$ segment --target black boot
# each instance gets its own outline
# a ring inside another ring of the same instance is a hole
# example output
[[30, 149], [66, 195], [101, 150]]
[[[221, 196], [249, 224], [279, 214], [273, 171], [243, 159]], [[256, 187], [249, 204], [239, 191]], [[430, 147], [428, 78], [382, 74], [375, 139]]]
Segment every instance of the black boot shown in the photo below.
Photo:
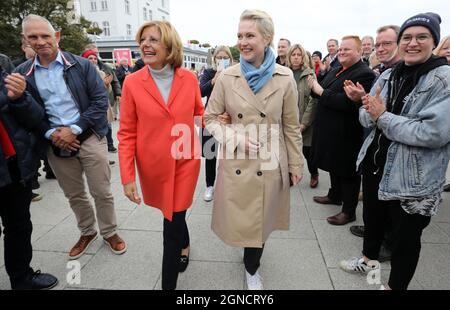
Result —
[[50, 274], [43, 273], [39, 270], [31, 273], [26, 277], [26, 279], [21, 282], [12, 285], [12, 290], [43, 290], [50, 289], [54, 287], [58, 284], [58, 279]]

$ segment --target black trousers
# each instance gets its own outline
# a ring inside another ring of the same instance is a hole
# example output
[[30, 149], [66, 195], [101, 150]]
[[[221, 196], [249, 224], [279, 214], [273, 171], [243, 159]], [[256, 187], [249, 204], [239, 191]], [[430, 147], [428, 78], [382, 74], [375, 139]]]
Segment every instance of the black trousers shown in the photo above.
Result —
[[215, 157], [211, 159], [205, 159], [205, 169], [206, 181], [206, 185], [207, 187], [214, 186], [215, 181], [216, 177], [216, 166], [217, 158]]
[[399, 203], [397, 206], [390, 208], [390, 214], [392, 221], [394, 238], [391, 259], [391, 270], [388, 284], [391, 289], [396, 290], [406, 290], [410, 282], [414, 275], [419, 259], [421, 248], [421, 238], [423, 230], [429, 225], [431, 218], [417, 214], [409, 214], [404, 211]]
[[177, 281], [179, 270], [181, 254], [181, 250], [188, 247], [190, 243], [187, 225], [185, 219], [186, 211], [174, 213], [171, 221], [164, 219], [163, 227], [163, 250], [162, 273], [162, 290], [175, 290], [176, 288]]
[[11, 176], [13, 180], [12, 184], [0, 188], [0, 215], [4, 229], [4, 251], [5, 267], [11, 283], [12, 288], [25, 279], [27, 275], [31, 272], [30, 263], [32, 259], [32, 247], [31, 243], [32, 227], [30, 216], [31, 191], [31, 181], [25, 184], [19, 183], [20, 173], [16, 161], [10, 161], [8, 165]]
[[207, 134], [207, 132], [204, 128], [202, 131], [202, 156], [205, 157], [205, 165], [206, 185], [207, 187], [214, 186], [216, 178], [216, 169], [217, 157], [218, 143], [211, 135]]
[[246, 271], [250, 274], [253, 275], [255, 274], [260, 266], [260, 261], [263, 253], [264, 247], [264, 243], [262, 248], [244, 248], [244, 263]]
[[112, 128], [111, 124], [108, 124], [108, 131], [106, 135], [107, 140], [107, 144], [109, 147], [113, 147], [114, 145], [114, 141], [112, 135]]
[[399, 201], [382, 201], [378, 199], [378, 190], [382, 175], [365, 172], [364, 171], [362, 180], [363, 188], [363, 219], [365, 228], [364, 230], [363, 253], [365, 256], [372, 260], [378, 260], [378, 257], [381, 245], [385, 240], [390, 250], [392, 247], [392, 240], [393, 236], [392, 231], [392, 221], [390, 217], [390, 210], [395, 207], [399, 206]]
[[358, 197], [360, 189], [361, 177], [362, 176], [358, 175], [348, 177], [338, 176], [330, 172], [331, 187], [328, 193], [328, 197], [332, 200], [338, 202], [343, 202], [342, 212], [354, 217], [356, 209], [358, 202]]
[[318, 169], [316, 165], [314, 164], [313, 163], [311, 153], [311, 147], [309, 146], [303, 146], [303, 153], [307, 161], [308, 169], [311, 175], [318, 175]]

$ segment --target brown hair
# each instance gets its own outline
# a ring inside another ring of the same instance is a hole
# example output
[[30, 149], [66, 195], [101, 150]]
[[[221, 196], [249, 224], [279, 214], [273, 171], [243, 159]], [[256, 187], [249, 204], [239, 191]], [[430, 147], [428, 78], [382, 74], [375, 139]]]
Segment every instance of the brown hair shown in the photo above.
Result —
[[311, 64], [310, 57], [307, 53], [305, 49], [299, 44], [294, 44], [289, 48], [286, 59], [286, 65], [290, 68], [292, 69], [291, 64], [292, 66], [291, 61], [290, 59], [294, 51], [298, 49], [301, 52], [302, 56], [302, 62], [301, 69], [311, 68]]

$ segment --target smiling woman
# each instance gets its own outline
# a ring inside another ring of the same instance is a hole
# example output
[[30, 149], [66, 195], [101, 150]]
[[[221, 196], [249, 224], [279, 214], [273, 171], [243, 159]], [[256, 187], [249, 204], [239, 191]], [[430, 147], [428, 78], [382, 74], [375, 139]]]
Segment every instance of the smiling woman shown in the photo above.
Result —
[[[140, 204], [141, 200], [136, 184], [136, 166], [139, 175], [144, 204], [160, 209], [164, 215], [163, 244], [162, 289], [171, 290], [176, 288], [178, 274], [187, 268], [189, 261], [189, 234], [185, 219], [187, 209], [191, 206], [200, 168], [200, 156], [197, 152], [199, 143], [194, 126], [194, 117], [202, 118], [204, 110], [197, 79], [192, 73], [182, 68], [183, 54], [182, 44], [176, 29], [167, 21], [153, 21], [143, 24], [136, 35], [136, 40], [140, 45], [143, 60], [146, 66], [125, 78], [121, 106], [120, 129], [118, 135], [121, 176], [125, 194], [132, 202]], [[182, 136], [183, 150], [180, 156], [173, 146]], [[177, 136], [173, 133], [176, 128], [184, 128]]]
[[[290, 201], [290, 179], [295, 186], [299, 183], [302, 175], [303, 162], [301, 154], [301, 138], [297, 104], [298, 94], [291, 69], [275, 64], [275, 55], [270, 47], [273, 41], [274, 27], [271, 17], [267, 13], [256, 10], [242, 12], [238, 28], [238, 48], [241, 54], [240, 63], [225, 70], [216, 81], [208, 104], [206, 117], [207, 129], [222, 145], [223, 156], [220, 156], [212, 219], [212, 230], [227, 244], [238, 247], [244, 247], [244, 261], [248, 289], [263, 289], [262, 280], [258, 272], [265, 242], [273, 231], [289, 229]], [[226, 111], [231, 117], [231, 126], [221, 124], [216, 118]], [[237, 145], [232, 142], [237, 141]]]

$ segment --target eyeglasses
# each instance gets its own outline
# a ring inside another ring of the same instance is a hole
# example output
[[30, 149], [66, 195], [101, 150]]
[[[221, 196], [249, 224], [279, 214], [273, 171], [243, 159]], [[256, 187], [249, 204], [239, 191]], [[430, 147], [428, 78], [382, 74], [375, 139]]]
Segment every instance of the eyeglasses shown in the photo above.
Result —
[[[414, 37], [417, 43], [422, 44], [427, 42], [427, 40], [431, 38], [431, 35], [425, 33], [423, 34], [418, 34], [418, 35]], [[408, 35], [403, 35], [400, 40], [401, 43], [403, 44], [407, 44], [411, 42], [414, 36], [406, 34]]]
[[227, 56], [219, 56], [215, 58], [218, 60], [224, 60], [231, 59]]
[[377, 49], [381, 47], [383, 47], [387, 48], [391, 46], [396, 42], [394, 41], [386, 41], [384, 42], [380, 42], [375, 44], [375, 48]]

